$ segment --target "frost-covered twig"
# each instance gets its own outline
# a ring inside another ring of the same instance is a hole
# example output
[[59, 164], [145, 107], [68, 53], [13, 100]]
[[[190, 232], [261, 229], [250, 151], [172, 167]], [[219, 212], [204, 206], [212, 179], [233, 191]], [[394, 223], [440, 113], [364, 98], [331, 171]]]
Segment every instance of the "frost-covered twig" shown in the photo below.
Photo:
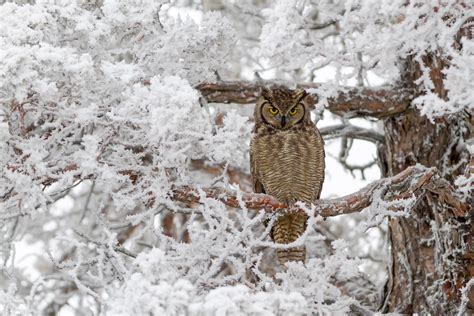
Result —
[[[462, 216], [468, 211], [468, 205], [457, 200], [449, 184], [439, 176], [436, 168], [427, 168], [420, 165], [416, 165], [408, 168], [395, 176], [378, 180], [356, 192], [339, 198], [324, 200], [319, 200], [314, 203], [315, 214], [327, 217], [359, 212], [370, 206], [374, 201], [374, 192], [384, 192], [379, 197], [387, 203], [393, 202], [393, 211], [397, 210], [400, 200], [421, 196], [426, 190], [438, 195], [443, 202], [452, 208], [457, 216]], [[236, 192], [220, 188], [198, 189], [188, 186], [173, 189], [171, 199], [185, 203], [189, 208], [201, 201], [200, 189], [209, 198], [215, 199], [230, 207], [240, 208]], [[288, 206], [269, 195], [246, 193], [242, 195], [242, 200], [248, 210], [262, 210], [269, 212], [285, 210]]]
[[474, 286], [474, 278], [471, 278], [465, 285], [461, 290], [461, 302], [460, 307], [458, 311], [457, 316], [465, 315], [467, 306], [469, 302], [469, 293], [472, 293], [472, 289]]
[[[328, 110], [336, 114], [347, 117], [368, 117], [385, 118], [405, 111], [409, 106], [414, 94], [411, 90], [403, 88], [388, 87], [374, 89], [364, 88], [352, 88], [343, 90], [337, 97], [328, 99]], [[311, 83], [295, 84], [280, 82], [256, 82], [234, 81], [212, 83], [207, 81], [196, 86], [209, 103], [237, 103], [242, 104], [253, 103], [259, 95], [263, 86], [270, 87], [274, 87], [284, 85], [290, 87], [295, 87], [307, 89], [316, 89], [320, 87], [320, 84]]]
[[85, 240], [98, 246], [101, 246], [107, 248], [112, 248], [114, 251], [119, 252], [130, 257], [135, 258], [137, 257], [137, 254], [133, 253], [130, 251], [122, 247], [118, 246], [114, 246], [110, 247], [110, 246], [103, 242], [97, 241], [92, 239], [83, 233], [80, 232], [74, 229], [74, 233]]

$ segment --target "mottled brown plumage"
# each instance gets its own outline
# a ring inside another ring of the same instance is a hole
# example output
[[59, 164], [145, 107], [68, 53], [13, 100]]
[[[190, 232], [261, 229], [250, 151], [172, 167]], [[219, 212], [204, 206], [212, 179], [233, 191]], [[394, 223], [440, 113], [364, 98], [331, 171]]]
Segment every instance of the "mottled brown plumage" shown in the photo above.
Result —
[[[319, 198], [324, 178], [324, 148], [323, 141], [317, 129], [310, 118], [310, 111], [314, 106], [314, 100], [303, 90], [291, 90], [284, 88], [269, 90], [264, 90], [255, 107], [255, 125], [250, 147], [251, 171], [255, 193], [265, 193], [291, 205], [298, 201], [310, 203]], [[271, 237], [277, 243], [287, 244], [296, 240], [306, 229], [307, 215], [300, 213], [289, 213], [278, 218], [271, 230]], [[305, 261], [306, 254], [305, 247], [285, 249], [278, 249], [277, 253], [279, 260], [282, 264], [288, 261]]]

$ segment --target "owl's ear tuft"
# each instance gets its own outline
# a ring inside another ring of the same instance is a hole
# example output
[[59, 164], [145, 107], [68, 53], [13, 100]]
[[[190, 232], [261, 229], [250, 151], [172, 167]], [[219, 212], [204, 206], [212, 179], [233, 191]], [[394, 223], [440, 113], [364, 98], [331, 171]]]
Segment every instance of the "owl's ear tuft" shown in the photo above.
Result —
[[270, 98], [271, 98], [272, 94], [272, 90], [265, 86], [262, 86], [261, 91], [261, 96], [262, 96], [267, 99]]
[[301, 100], [307, 96], [309, 94], [305, 91], [307, 90], [302, 89], [298, 89], [296, 90], [295, 91], [295, 97]]

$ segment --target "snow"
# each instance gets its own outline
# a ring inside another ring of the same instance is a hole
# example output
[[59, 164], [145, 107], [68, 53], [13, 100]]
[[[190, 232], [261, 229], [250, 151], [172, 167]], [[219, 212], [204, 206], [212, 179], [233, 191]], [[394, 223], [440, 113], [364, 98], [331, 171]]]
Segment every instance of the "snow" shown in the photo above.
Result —
[[[202, 194], [200, 204], [183, 205], [169, 198], [174, 186], [191, 185], [199, 189], [215, 185], [250, 192], [248, 148], [253, 125], [251, 106], [206, 104], [196, 87], [199, 82], [249, 78], [258, 71], [263, 78], [302, 82], [321, 82], [320, 88], [309, 91], [319, 96], [314, 118], [320, 118], [319, 127], [348, 123], [381, 132], [381, 124], [363, 119], [339, 118], [323, 110], [329, 100], [348, 86], [395, 85], [400, 76], [398, 62], [410, 55], [421, 62], [425, 54], [433, 52], [450, 64], [444, 71], [447, 99], [436, 96], [427, 68], [419, 81], [422, 92], [412, 104], [431, 120], [472, 109], [474, 102], [473, 40], [462, 39], [459, 50], [451, 45], [469, 10], [453, 0], [435, 8], [430, 2], [396, 0], [316, 1], [211, 1], [196, 2], [182, 1], [35, 1], [13, 1], [0, 4], [0, 222], [0, 312], [4, 314], [40, 314], [44, 313], [125, 315], [138, 314], [240, 315], [345, 314], [355, 306], [369, 305], [363, 300], [377, 296], [375, 289], [364, 285], [385, 283], [385, 220], [387, 216], [409, 216], [409, 212], [390, 212], [390, 204], [379, 198], [363, 214], [329, 219], [309, 218], [314, 225], [293, 245], [305, 243], [310, 257], [306, 265], [291, 263], [285, 268], [275, 267], [274, 249], [290, 246], [273, 244], [268, 237], [273, 217], [247, 210], [233, 210]], [[376, 164], [364, 171], [364, 177], [343, 168], [338, 160], [341, 140], [327, 140], [326, 177], [322, 198], [349, 194], [381, 176]], [[349, 150], [348, 163], [363, 164], [376, 157], [376, 145], [356, 139]], [[458, 177], [455, 183], [461, 196], [467, 197], [473, 184], [472, 174]], [[395, 206], [409, 208], [415, 200], [405, 199]], [[174, 215], [171, 231], [164, 223], [169, 213]], [[232, 183], [232, 174], [241, 180]]]

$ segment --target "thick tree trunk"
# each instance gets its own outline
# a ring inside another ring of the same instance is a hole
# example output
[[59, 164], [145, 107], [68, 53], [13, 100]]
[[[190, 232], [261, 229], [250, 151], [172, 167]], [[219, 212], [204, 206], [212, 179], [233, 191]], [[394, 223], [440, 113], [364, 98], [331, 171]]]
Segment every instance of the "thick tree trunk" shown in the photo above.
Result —
[[[389, 278], [386, 289], [383, 311], [388, 312], [415, 313], [438, 315], [456, 314], [461, 303], [461, 289], [474, 275], [474, 262], [472, 236], [472, 207], [464, 213], [454, 211], [443, 203], [442, 196], [427, 193], [414, 209], [410, 218], [392, 218], [389, 223], [392, 262], [389, 268]], [[384, 176], [390, 176], [399, 173], [408, 167], [418, 163], [428, 167], [436, 167], [444, 177], [452, 184], [455, 178], [469, 169], [470, 157], [464, 142], [472, 135], [472, 118], [470, 114], [464, 113], [449, 118], [445, 117], [432, 122], [415, 109], [410, 109], [384, 121], [386, 141], [382, 151], [383, 169]], [[429, 67], [431, 78], [435, 86], [434, 91], [442, 98], [446, 98], [442, 73], [446, 63], [428, 55], [424, 60], [425, 66]], [[405, 65], [404, 83], [411, 86], [421, 74], [420, 68], [413, 60], [408, 60]], [[473, 310], [473, 288], [471, 287], [465, 313]]]

